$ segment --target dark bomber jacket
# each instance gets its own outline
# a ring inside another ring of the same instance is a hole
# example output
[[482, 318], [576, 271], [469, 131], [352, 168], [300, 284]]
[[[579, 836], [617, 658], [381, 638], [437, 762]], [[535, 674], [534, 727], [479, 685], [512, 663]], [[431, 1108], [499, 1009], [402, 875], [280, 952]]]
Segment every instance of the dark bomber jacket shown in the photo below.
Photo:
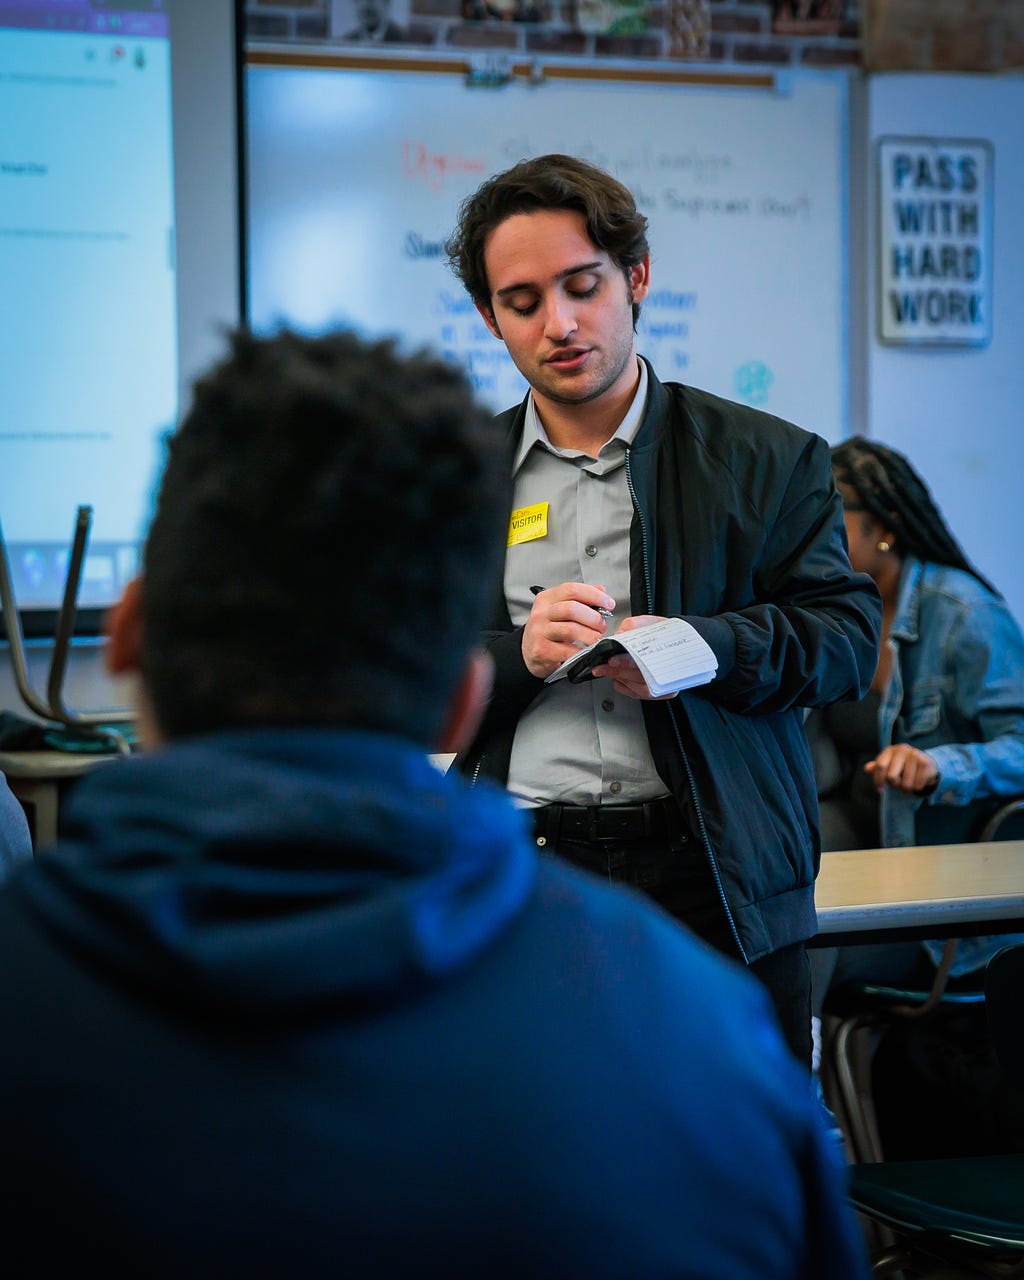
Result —
[[[819, 859], [817, 799], [801, 709], [861, 697], [870, 684], [878, 656], [882, 604], [871, 578], [853, 572], [847, 558], [841, 499], [834, 486], [826, 441], [779, 419], [680, 384], [661, 384], [648, 366], [650, 382], [645, 415], [626, 459], [634, 512], [630, 531], [631, 613], [684, 617], [705, 638], [720, 663], [714, 681], [668, 701], [644, 703], [645, 724], [659, 775], [676, 797], [691, 799], [706, 850], [746, 962], [811, 936], [816, 930], [813, 890]], [[521, 628], [513, 628], [502, 596], [486, 641], [497, 665], [492, 700], [475, 741], [459, 763], [464, 771], [506, 781], [516, 721], [544, 685], [522, 662]], [[526, 402], [500, 416], [513, 448], [520, 438]]]

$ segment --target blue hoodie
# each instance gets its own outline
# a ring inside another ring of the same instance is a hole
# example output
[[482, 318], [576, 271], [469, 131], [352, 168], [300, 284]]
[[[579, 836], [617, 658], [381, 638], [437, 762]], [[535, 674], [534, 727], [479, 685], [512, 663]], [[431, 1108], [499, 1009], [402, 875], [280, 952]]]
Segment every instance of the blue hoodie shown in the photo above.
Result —
[[864, 1275], [860, 1244], [805, 1076], [786, 1052], [758, 985], [639, 899], [535, 855], [521, 817], [498, 791], [439, 774], [412, 744], [368, 734], [298, 729], [222, 733], [107, 766], [81, 784], [69, 806], [63, 842], [17, 874], [0, 896], [0, 1015], [5, 1047], [0, 1057], [0, 1206], [6, 1259], [31, 1248], [35, 1270], [85, 1257], [120, 1274], [159, 1276], [443, 1276], [827, 1280]]

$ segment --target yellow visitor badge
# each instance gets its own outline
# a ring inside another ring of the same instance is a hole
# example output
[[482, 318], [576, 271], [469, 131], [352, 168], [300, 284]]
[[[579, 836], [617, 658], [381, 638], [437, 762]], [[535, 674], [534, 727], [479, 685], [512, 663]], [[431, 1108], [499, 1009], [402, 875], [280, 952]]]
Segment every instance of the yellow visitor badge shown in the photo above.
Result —
[[507, 546], [511, 547], [518, 544], [545, 537], [548, 531], [547, 527], [549, 503], [544, 502], [513, 510], [511, 516]]

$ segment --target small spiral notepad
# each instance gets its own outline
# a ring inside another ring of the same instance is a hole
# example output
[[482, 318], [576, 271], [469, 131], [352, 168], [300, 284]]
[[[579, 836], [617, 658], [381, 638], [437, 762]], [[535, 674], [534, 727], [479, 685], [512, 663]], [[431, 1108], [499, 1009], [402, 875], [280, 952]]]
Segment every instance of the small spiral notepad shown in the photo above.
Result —
[[565, 678], [575, 683], [593, 678], [593, 668], [616, 654], [625, 652], [633, 658], [653, 696], [662, 696], [707, 683], [714, 677], [718, 664], [712, 649], [690, 624], [679, 618], [668, 618], [602, 639], [566, 660], [544, 682], [549, 683]]

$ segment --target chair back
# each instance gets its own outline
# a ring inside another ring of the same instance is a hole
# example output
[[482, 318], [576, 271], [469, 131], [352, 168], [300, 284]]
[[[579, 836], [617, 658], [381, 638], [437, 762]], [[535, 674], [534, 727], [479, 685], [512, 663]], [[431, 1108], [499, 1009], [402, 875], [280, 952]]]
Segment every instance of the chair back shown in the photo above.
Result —
[[1009, 799], [985, 799], [973, 801], [964, 806], [934, 805], [923, 804], [918, 810], [915, 819], [915, 843], [919, 845], [954, 844], [998, 840], [1024, 839], [1024, 797], [1019, 796]]
[[978, 835], [979, 841], [1024, 839], [1024, 796], [1019, 796], [1002, 803], [984, 823]]

